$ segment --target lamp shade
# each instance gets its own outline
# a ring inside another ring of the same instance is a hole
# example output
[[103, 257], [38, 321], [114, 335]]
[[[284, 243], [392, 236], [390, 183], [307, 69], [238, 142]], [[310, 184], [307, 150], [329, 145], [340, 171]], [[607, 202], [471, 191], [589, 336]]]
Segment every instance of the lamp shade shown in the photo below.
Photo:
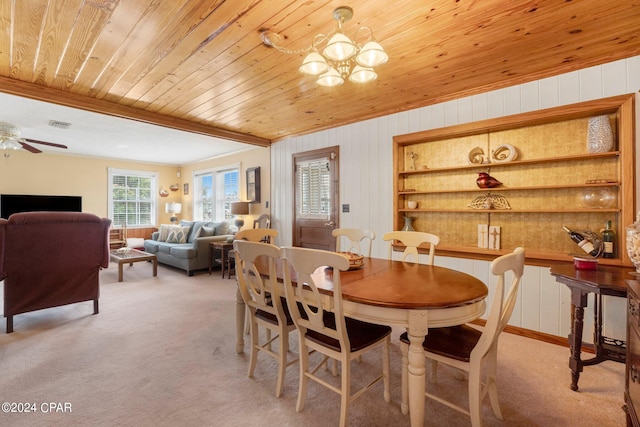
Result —
[[357, 63], [364, 67], [375, 67], [383, 64], [387, 62], [388, 56], [385, 52], [381, 45], [374, 41], [368, 41], [362, 48], [356, 57]]
[[357, 49], [355, 44], [345, 35], [342, 33], [336, 33], [329, 41], [323, 52], [324, 56], [334, 61], [344, 61], [350, 58], [355, 54]]
[[300, 72], [311, 75], [318, 75], [326, 71], [329, 67], [326, 62], [324, 58], [316, 51], [312, 51], [304, 58], [303, 63], [299, 69]]
[[337, 86], [343, 84], [344, 80], [340, 74], [334, 68], [330, 68], [327, 72], [319, 76], [316, 83], [322, 86], [328, 87]]
[[165, 212], [168, 213], [174, 214], [179, 213], [181, 213], [181, 203], [178, 203], [173, 202], [169, 203], [165, 203]]
[[236, 215], [245, 215], [249, 214], [249, 202], [241, 201], [237, 202], [232, 202], [230, 206], [231, 214]]
[[4, 141], [2, 148], [5, 149], [17, 150], [23, 147], [22, 146], [22, 145], [16, 141], [11, 139]]
[[353, 70], [349, 78], [350, 81], [358, 83], [366, 83], [375, 80], [377, 77], [377, 75], [373, 69], [360, 66], [361, 65], [356, 65]]

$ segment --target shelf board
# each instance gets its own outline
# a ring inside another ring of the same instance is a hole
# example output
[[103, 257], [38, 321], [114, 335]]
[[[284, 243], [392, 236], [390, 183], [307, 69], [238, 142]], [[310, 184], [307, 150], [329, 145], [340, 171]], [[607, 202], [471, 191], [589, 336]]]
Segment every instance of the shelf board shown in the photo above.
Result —
[[398, 212], [411, 213], [415, 212], [422, 213], [485, 213], [498, 214], [521, 213], [548, 213], [552, 214], [557, 213], [561, 214], [568, 213], [619, 213], [621, 209], [473, 209], [469, 208], [461, 209], [407, 209], [400, 208]]
[[[474, 259], [479, 259], [492, 260], [498, 257], [512, 252], [514, 248], [491, 249], [479, 248], [471, 246], [458, 246], [438, 245], [435, 250], [436, 256], [453, 256]], [[579, 253], [571, 254], [563, 252], [553, 252], [529, 250], [525, 248], [525, 264], [532, 265], [548, 266], [560, 262], [573, 262], [574, 257]], [[625, 264], [621, 258], [614, 258], [610, 259], [598, 258], [598, 265], [605, 265], [624, 266]], [[404, 245], [395, 243], [393, 246], [394, 251], [404, 251]], [[428, 254], [429, 250], [426, 248], [418, 248], [419, 253]]]
[[[503, 249], [497, 250], [487, 249], [465, 246], [466, 247], [436, 246], [436, 255], [454, 255], [469, 254], [471, 258], [487, 257], [492, 258], [496, 258], [499, 256], [510, 253], [514, 249]], [[559, 261], [566, 262], [573, 262], [574, 258], [573, 254], [536, 251], [532, 250], [525, 250], [526, 264], [547, 266]], [[608, 265], [623, 266], [624, 264], [621, 258], [614, 258], [610, 259], [598, 258], [598, 265]]]
[[401, 176], [442, 172], [461, 170], [485, 170], [488, 168], [517, 166], [533, 164], [556, 162], [575, 161], [575, 160], [599, 158], [616, 157], [620, 155], [620, 151], [610, 151], [612, 152], [596, 153], [588, 153], [576, 155], [532, 159], [518, 160], [507, 162], [499, 162], [484, 164], [479, 164], [463, 165], [448, 167], [434, 168], [415, 170], [398, 171], [398, 175]]
[[617, 182], [611, 183], [583, 184], [561, 185], [529, 186], [523, 187], [507, 187], [485, 188], [453, 189], [426, 191], [399, 191], [398, 195], [427, 194], [465, 193], [477, 193], [526, 190], [526, 191], [533, 190], [548, 190], [561, 189], [574, 188], [578, 189], [582, 188], [605, 187], [619, 187], [621, 183]]

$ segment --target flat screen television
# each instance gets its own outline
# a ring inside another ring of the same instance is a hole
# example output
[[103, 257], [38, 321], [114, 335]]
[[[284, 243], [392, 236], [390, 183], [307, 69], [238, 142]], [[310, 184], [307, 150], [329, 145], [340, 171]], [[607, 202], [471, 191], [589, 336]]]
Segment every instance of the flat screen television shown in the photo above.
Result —
[[82, 212], [82, 196], [61, 196], [39, 195], [28, 195], [2, 194], [0, 197], [0, 217], [7, 219], [13, 213], [37, 211], [61, 211]]

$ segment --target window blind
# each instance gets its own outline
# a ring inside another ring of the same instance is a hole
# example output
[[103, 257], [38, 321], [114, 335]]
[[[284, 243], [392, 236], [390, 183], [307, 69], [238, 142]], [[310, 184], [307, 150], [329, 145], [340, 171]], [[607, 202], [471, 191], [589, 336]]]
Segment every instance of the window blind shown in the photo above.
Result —
[[326, 218], [331, 211], [330, 200], [330, 168], [329, 159], [323, 158], [297, 162], [296, 169], [297, 214], [301, 217], [316, 218]]

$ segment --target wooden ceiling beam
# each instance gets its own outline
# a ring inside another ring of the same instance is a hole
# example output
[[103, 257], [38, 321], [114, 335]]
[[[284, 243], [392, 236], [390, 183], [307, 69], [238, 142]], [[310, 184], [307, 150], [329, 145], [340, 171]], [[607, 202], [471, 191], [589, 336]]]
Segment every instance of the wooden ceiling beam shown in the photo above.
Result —
[[178, 130], [264, 147], [271, 146], [271, 140], [253, 135], [237, 132], [173, 117], [114, 103], [99, 99], [92, 98], [56, 89], [49, 88], [11, 78], [0, 76], [0, 92], [36, 100], [112, 116], [165, 127]]

